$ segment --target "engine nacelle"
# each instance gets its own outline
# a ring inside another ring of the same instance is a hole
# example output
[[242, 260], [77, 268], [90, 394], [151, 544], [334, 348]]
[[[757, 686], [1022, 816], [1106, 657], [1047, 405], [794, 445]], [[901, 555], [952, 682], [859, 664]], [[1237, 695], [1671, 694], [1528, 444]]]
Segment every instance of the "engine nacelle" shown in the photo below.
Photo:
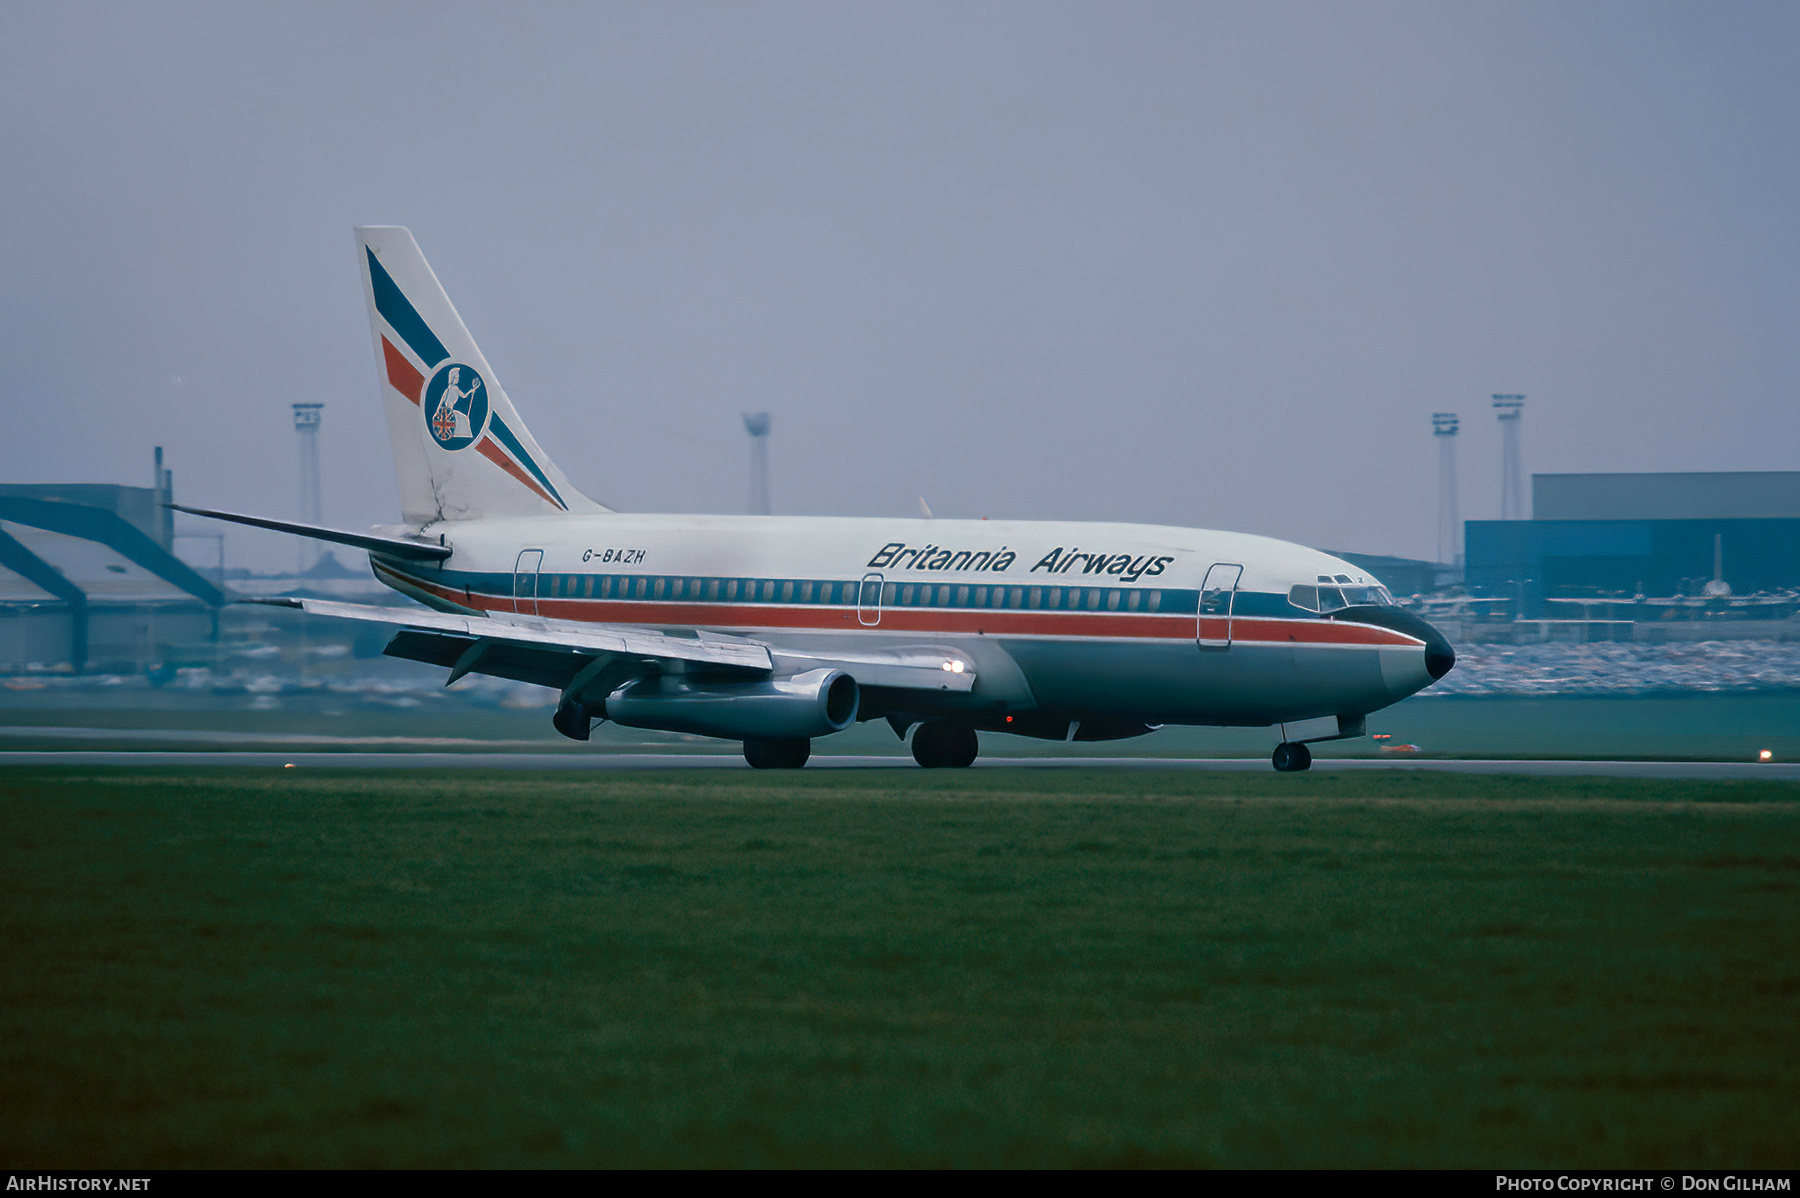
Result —
[[675, 675], [635, 680], [612, 693], [605, 701], [605, 716], [619, 725], [732, 739], [808, 739], [844, 730], [854, 722], [859, 704], [859, 688], [853, 676], [836, 669], [818, 669], [786, 677], [747, 683], [693, 682]]

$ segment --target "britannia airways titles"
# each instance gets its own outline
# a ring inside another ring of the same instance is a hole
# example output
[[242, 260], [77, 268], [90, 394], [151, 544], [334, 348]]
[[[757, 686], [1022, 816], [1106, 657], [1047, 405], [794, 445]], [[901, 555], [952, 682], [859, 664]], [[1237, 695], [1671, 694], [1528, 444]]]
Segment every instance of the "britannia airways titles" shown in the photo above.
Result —
[[[931, 544], [914, 548], [903, 542], [889, 542], [866, 563], [872, 569], [1005, 572], [1017, 561], [1017, 554], [1004, 545], [997, 550], [952, 550]], [[1078, 546], [1067, 549], [1059, 545], [1033, 565], [1027, 573], [1045, 572], [1062, 575], [1078, 569], [1081, 574], [1115, 576], [1128, 583], [1134, 583], [1144, 577], [1157, 577], [1174, 560], [1173, 556], [1160, 556], [1082, 552]]]

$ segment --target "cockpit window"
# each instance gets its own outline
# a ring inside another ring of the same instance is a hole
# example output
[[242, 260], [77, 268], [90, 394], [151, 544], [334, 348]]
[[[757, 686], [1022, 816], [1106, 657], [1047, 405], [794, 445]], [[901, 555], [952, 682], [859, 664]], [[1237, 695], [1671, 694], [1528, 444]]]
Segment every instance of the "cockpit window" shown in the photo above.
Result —
[[[1349, 607], [1366, 606], [1393, 606], [1396, 602], [1385, 586], [1361, 584], [1344, 586], [1299, 584], [1291, 588], [1288, 597], [1290, 604], [1307, 611], [1329, 613]], [[1323, 582], [1326, 576], [1319, 576]]]
[[1388, 606], [1394, 604], [1394, 600], [1385, 587], [1378, 585], [1367, 585], [1363, 586], [1345, 586], [1343, 590], [1346, 601], [1351, 606]]

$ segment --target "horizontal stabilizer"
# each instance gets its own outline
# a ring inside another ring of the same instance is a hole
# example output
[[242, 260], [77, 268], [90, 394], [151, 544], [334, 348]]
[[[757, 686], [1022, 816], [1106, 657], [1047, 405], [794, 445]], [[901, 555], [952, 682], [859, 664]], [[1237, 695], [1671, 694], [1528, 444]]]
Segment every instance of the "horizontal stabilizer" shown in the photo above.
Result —
[[445, 545], [415, 539], [345, 531], [307, 524], [197, 508], [171, 503], [164, 506], [184, 513], [282, 532], [411, 560], [441, 561], [451, 556], [453, 550]]

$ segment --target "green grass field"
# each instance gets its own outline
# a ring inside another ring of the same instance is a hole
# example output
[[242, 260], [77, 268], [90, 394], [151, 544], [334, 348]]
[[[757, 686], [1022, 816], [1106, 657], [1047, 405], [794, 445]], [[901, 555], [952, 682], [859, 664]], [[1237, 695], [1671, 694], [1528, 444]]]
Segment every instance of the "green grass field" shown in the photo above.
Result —
[[119, 769], [0, 770], [0, 1158], [13, 1168], [217, 1165], [1358, 1165], [1793, 1167], [1800, 1144], [1800, 785], [1449, 776], [1055, 772], [558, 775]]

